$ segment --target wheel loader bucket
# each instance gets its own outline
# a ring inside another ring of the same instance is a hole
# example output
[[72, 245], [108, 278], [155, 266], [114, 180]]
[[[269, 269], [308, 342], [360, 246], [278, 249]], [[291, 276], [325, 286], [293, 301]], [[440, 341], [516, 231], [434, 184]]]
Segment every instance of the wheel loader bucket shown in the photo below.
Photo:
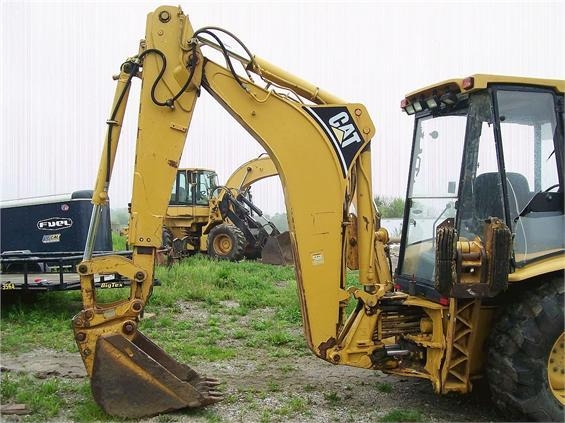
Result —
[[268, 264], [281, 265], [294, 264], [292, 247], [290, 239], [290, 234], [288, 231], [272, 237], [269, 237], [261, 252], [262, 262]]
[[201, 376], [191, 368], [176, 361], [138, 331], [132, 341], [118, 334], [104, 335], [97, 340], [91, 382], [93, 397], [105, 412], [113, 416], [135, 418], [151, 416], [183, 408], [204, 406], [221, 400], [222, 396], [215, 388], [219, 383], [215, 380]]

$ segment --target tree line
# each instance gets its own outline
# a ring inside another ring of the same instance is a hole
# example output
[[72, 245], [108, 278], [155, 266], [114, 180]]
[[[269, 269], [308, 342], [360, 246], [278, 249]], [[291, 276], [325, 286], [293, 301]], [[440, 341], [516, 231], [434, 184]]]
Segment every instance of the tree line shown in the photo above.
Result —
[[[404, 209], [404, 199], [399, 197], [387, 197], [375, 196], [374, 201], [380, 213], [382, 218], [402, 218]], [[266, 219], [272, 222], [276, 226], [279, 231], [283, 232], [288, 230], [288, 222], [286, 213], [276, 213], [273, 215], [265, 215]], [[129, 215], [126, 208], [120, 209], [111, 209], [112, 223], [117, 225], [124, 226], [128, 224]]]

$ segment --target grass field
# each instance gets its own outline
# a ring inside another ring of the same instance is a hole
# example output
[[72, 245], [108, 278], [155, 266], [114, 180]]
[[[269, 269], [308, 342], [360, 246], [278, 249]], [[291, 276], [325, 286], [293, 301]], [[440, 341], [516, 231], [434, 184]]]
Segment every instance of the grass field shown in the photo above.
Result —
[[[348, 422], [398, 421], [494, 421], [493, 414], [483, 415], [482, 408], [470, 399], [454, 408], [447, 398], [436, 397], [426, 381], [412, 379], [399, 384], [397, 380], [379, 373], [343, 366], [334, 366], [314, 357], [304, 340], [293, 266], [272, 266], [250, 261], [235, 263], [211, 260], [198, 254], [170, 267], [157, 267], [157, 277], [162, 284], [155, 287], [140, 326], [142, 332], [180, 362], [195, 366], [196, 370], [220, 378], [225, 400], [211, 407], [158, 416], [144, 421], [148, 423], [193, 421], [200, 422], [240, 421], [265, 422], [343, 421]], [[72, 360], [84, 371], [72, 334], [71, 318], [82, 309], [80, 291], [44, 293], [30, 296], [2, 296], [0, 344], [1, 361], [8, 357], [25, 357], [32, 362], [48, 356], [62, 369]], [[25, 404], [29, 412], [22, 416], [0, 416], [0, 421], [27, 422], [81, 422], [124, 421], [106, 415], [93, 400], [88, 378], [81, 376], [73, 378], [55, 373], [10, 370], [1, 372], [0, 404]], [[98, 301], [109, 302], [128, 297], [129, 288], [98, 290]], [[357, 272], [349, 272], [347, 285], [357, 284]]]
[[[156, 287], [145, 312], [149, 317], [142, 322], [143, 332], [181, 362], [204, 360], [209, 361], [225, 360], [238, 355], [238, 350], [259, 348], [267, 354], [278, 356], [308, 353], [302, 335], [298, 330], [301, 320], [296, 291], [293, 268], [289, 267], [263, 265], [256, 262], [244, 262], [236, 263], [212, 261], [203, 256], [195, 256], [171, 267], [159, 267], [156, 274], [162, 285]], [[5, 354], [18, 354], [45, 348], [59, 351], [76, 352], [70, 323], [72, 316], [81, 310], [80, 292], [43, 293], [35, 296], [4, 296], [1, 313], [1, 336], [0, 353]], [[33, 422], [56, 417], [65, 408], [71, 408], [69, 417], [76, 421], [92, 421], [108, 419], [92, 400], [88, 380], [70, 381], [62, 379], [36, 379], [29, 375], [2, 372], [1, 402], [27, 403], [33, 413]], [[129, 289], [99, 290], [98, 300], [108, 303], [128, 296]], [[248, 324], [242, 325], [242, 319], [248, 320]], [[190, 310], [191, 318], [185, 318]]]

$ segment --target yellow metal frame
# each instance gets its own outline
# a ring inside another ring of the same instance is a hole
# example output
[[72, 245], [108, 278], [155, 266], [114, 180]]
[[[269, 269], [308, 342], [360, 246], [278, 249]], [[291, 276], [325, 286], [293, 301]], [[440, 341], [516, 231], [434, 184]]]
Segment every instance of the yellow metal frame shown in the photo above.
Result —
[[509, 274], [509, 283], [525, 281], [534, 277], [559, 271], [563, 271], [565, 268], [565, 255], [561, 254], [558, 255], [530, 263], [523, 267], [515, 269], [513, 273]]
[[[100, 259], [93, 258], [82, 263], [81, 281], [84, 309], [75, 319], [75, 337], [90, 375], [91, 359], [96, 341], [102, 334], [115, 331], [130, 339], [132, 332], [123, 330], [124, 321], [137, 323], [137, 316], [131, 310], [141, 311], [151, 293], [156, 249], [161, 245], [162, 226], [169, 198], [169, 189], [174, 179], [200, 87], [205, 88], [267, 151], [280, 177], [284, 191], [292, 243], [295, 251], [295, 265], [306, 338], [313, 353], [329, 360], [328, 344], [348, 355], [348, 351], [358, 351], [361, 340], [374, 331], [374, 319], [363, 313], [360, 324], [364, 328], [348, 337], [338, 331], [344, 328], [343, 315], [344, 302], [350, 297], [344, 282], [344, 228], [348, 223], [348, 208], [356, 195], [358, 226], [356, 236], [359, 254], [360, 281], [366, 288], [352, 295], [376, 305], [379, 297], [391, 288], [392, 278], [386, 262], [383, 243], [376, 237], [376, 212], [372, 202], [370, 150], [369, 143], [375, 131], [367, 110], [360, 104], [347, 104], [336, 97], [256, 57], [248, 67], [265, 79], [269, 78], [313, 101], [315, 105], [305, 105], [263, 88], [242, 77], [243, 88], [230, 71], [203, 57], [198, 47], [194, 48], [193, 30], [187, 18], [179, 8], [165, 6], [148, 15], [146, 37], [140, 51], [144, 55], [134, 178], [128, 241], [134, 252], [132, 260], [108, 256], [103, 270], [99, 267]], [[113, 304], [98, 304], [92, 287], [93, 273], [105, 271], [121, 273], [122, 268], [131, 268], [132, 284], [129, 299]], [[193, 77], [185, 92], [169, 107], [157, 106], [153, 100], [164, 101], [179, 92], [189, 77], [187, 62], [196, 63]], [[335, 154], [338, 148], [344, 150], [349, 142], [355, 147], [347, 161]], [[97, 183], [94, 198], [105, 198], [107, 185]], [[362, 353], [368, 356], [380, 344], [371, 342], [364, 347]], [[154, 50], [160, 50], [167, 59], [167, 65], [159, 82], [154, 84], [163, 68], [163, 59]], [[106, 160], [102, 160], [98, 180], [106, 180]], [[115, 132], [111, 150], [110, 172], [118, 139]], [[125, 107], [125, 100], [118, 104], [120, 112], [116, 118], [119, 127]], [[123, 69], [115, 98], [122, 92], [121, 81], [129, 77]], [[351, 177], [358, 182], [353, 193]], [[310, 186], [324, 187], [324, 190], [310, 190]], [[326, 123], [322, 123], [324, 113], [330, 117]], [[336, 137], [333, 146], [328, 137]]]
[[[411, 92], [405, 95], [406, 100], [412, 101], [428, 97], [434, 93], [442, 93], [448, 91], [456, 93], [468, 93], [484, 89], [493, 84], [505, 84], [528, 85], [546, 87], [552, 87], [557, 93], [565, 93], [565, 80], [546, 79], [538, 78], [514, 77], [510, 76], [486, 74], [474, 74], [464, 78], [459, 78], [442, 81]], [[469, 89], [465, 86], [465, 80], [472, 80], [472, 85]]]
[[[255, 56], [245, 63], [247, 69], [267, 82], [286, 88], [307, 101], [300, 102], [254, 83], [203, 56], [191, 24], [180, 8], [163, 6], [148, 15], [146, 34], [138, 55], [128, 62], [134, 68], [140, 66], [142, 82], [131, 210], [128, 239], [134, 253], [131, 259], [113, 255], [92, 258], [87, 255], [78, 268], [81, 278], [83, 309], [73, 320], [75, 338], [89, 376], [93, 376], [96, 352], [101, 340], [135, 342], [140, 316], [152, 292], [156, 252], [161, 244], [163, 221], [196, 102], [203, 87], [266, 150], [282, 183], [295, 262], [296, 278], [306, 340], [315, 355], [330, 362], [366, 368], [376, 368], [393, 373], [430, 379], [436, 392], [471, 390], [470, 379], [480, 366], [479, 351], [486, 336], [491, 314], [478, 300], [450, 300], [449, 306], [395, 292], [385, 247], [389, 235], [381, 227], [372, 198], [371, 152], [369, 144], [376, 130], [363, 104], [347, 102]], [[420, 368], [405, 366], [395, 356], [376, 363], [374, 355], [383, 353], [396, 340], [383, 337], [383, 324], [387, 313], [379, 307], [387, 301], [418, 309], [420, 330], [412, 334], [398, 333], [397, 337], [406, 339], [426, 351]], [[130, 66], [124, 66], [119, 76], [104, 156], [101, 161], [93, 200], [96, 205], [106, 204], [109, 177], [113, 165], [132, 75]], [[118, 272], [132, 281], [129, 298], [110, 304], [98, 304], [94, 287], [94, 275]], [[359, 269], [360, 288], [345, 286], [346, 266]], [[344, 316], [348, 301], [357, 301], [358, 306], [350, 316]], [[497, 79], [475, 75], [475, 87]], [[559, 262], [550, 259], [543, 263], [544, 269], [553, 269]], [[118, 360], [127, 360], [128, 351], [126, 347]], [[515, 281], [529, 274], [516, 272]], [[349, 213], [353, 204], [357, 215]]]
[[243, 164], [236, 169], [229, 177], [225, 184], [226, 187], [235, 189], [241, 191], [246, 190], [251, 185], [261, 180], [274, 176], [278, 174], [276, 167], [270, 157], [266, 155], [262, 155]]

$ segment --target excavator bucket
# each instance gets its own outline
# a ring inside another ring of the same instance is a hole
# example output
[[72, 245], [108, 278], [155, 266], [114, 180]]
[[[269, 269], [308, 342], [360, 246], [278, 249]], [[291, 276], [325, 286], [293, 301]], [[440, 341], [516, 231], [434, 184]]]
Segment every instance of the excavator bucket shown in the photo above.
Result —
[[264, 263], [276, 265], [288, 265], [294, 263], [292, 247], [290, 239], [290, 233], [287, 231], [275, 236], [269, 237], [261, 252], [262, 262]]
[[91, 383], [93, 394], [96, 401], [108, 414], [119, 417], [138, 418], [150, 416], [188, 407], [198, 407], [220, 401], [223, 396], [215, 389], [219, 381], [201, 376], [188, 366], [179, 363], [138, 331], [132, 341], [118, 334], [104, 335], [97, 340]]

